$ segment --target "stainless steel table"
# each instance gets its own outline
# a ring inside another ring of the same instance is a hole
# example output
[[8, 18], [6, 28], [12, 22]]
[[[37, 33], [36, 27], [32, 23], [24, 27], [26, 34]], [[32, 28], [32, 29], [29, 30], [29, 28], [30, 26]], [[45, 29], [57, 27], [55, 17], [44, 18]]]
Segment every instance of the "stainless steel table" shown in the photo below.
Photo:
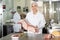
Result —
[[[23, 35], [18, 39], [21, 40], [60, 40], [60, 38], [56, 38], [50, 39], [44, 39], [44, 34], [38, 34], [33, 36], [33, 35], [28, 36], [27, 32], [26, 34], [25, 32], [24, 35]], [[16, 34], [21, 34], [19, 33], [12, 33], [0, 39], [3, 40], [11, 40], [11, 35]]]

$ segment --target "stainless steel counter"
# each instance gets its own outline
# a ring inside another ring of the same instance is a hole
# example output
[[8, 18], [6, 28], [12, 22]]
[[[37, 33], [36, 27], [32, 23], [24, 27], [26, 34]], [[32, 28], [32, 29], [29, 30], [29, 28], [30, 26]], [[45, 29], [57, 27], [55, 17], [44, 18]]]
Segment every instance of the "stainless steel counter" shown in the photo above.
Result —
[[[60, 40], [60, 38], [56, 38], [58, 37], [51, 39], [44, 39], [44, 34], [38, 34], [33, 36], [32, 34], [32, 36], [28, 36], [27, 33], [23, 33], [25, 34], [20, 37], [19, 36], [19, 40]], [[11, 40], [11, 35], [16, 34], [21, 34], [19, 33], [14, 33], [10, 34], [0, 39], [3, 40]]]

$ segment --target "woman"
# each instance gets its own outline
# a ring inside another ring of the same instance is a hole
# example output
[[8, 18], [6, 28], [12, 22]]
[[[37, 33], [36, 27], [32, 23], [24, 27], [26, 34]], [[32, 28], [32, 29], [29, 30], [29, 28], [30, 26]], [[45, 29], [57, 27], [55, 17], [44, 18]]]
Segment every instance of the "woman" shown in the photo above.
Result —
[[38, 6], [39, 5], [35, 2], [33, 2], [31, 6], [31, 8], [32, 8], [30, 12], [26, 14], [28, 15], [26, 17], [23, 21], [21, 21], [23, 25], [23, 28], [29, 32], [34, 33], [40, 33], [41, 35], [42, 31], [42, 29], [45, 25], [45, 23], [46, 23], [43, 15], [40, 11], [39, 13]]

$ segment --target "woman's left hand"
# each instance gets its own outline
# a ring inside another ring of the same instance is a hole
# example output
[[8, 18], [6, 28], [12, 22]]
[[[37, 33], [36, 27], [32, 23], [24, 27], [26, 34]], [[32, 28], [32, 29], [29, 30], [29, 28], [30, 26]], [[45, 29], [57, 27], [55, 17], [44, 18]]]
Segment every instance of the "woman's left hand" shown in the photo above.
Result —
[[39, 30], [38, 27], [35, 27], [35, 32], [37, 32], [38, 34]]

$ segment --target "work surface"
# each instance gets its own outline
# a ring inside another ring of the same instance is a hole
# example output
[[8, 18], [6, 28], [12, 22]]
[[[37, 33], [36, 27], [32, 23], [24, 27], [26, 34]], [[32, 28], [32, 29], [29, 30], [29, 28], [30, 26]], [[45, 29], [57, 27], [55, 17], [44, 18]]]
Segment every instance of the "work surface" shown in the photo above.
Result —
[[[45, 38], [47, 39], [45, 39], [44, 36], [46, 34], [38, 34], [34, 35], [30, 34], [29, 37], [27, 33], [24, 33], [23, 35], [19, 37], [19, 40], [55, 40], [60, 40], [60, 38], [58, 37], [57, 37], [50, 39]], [[12, 33], [0, 39], [3, 40], [12, 40], [11, 37], [11, 35], [16, 34], [21, 34], [19, 33]]]

